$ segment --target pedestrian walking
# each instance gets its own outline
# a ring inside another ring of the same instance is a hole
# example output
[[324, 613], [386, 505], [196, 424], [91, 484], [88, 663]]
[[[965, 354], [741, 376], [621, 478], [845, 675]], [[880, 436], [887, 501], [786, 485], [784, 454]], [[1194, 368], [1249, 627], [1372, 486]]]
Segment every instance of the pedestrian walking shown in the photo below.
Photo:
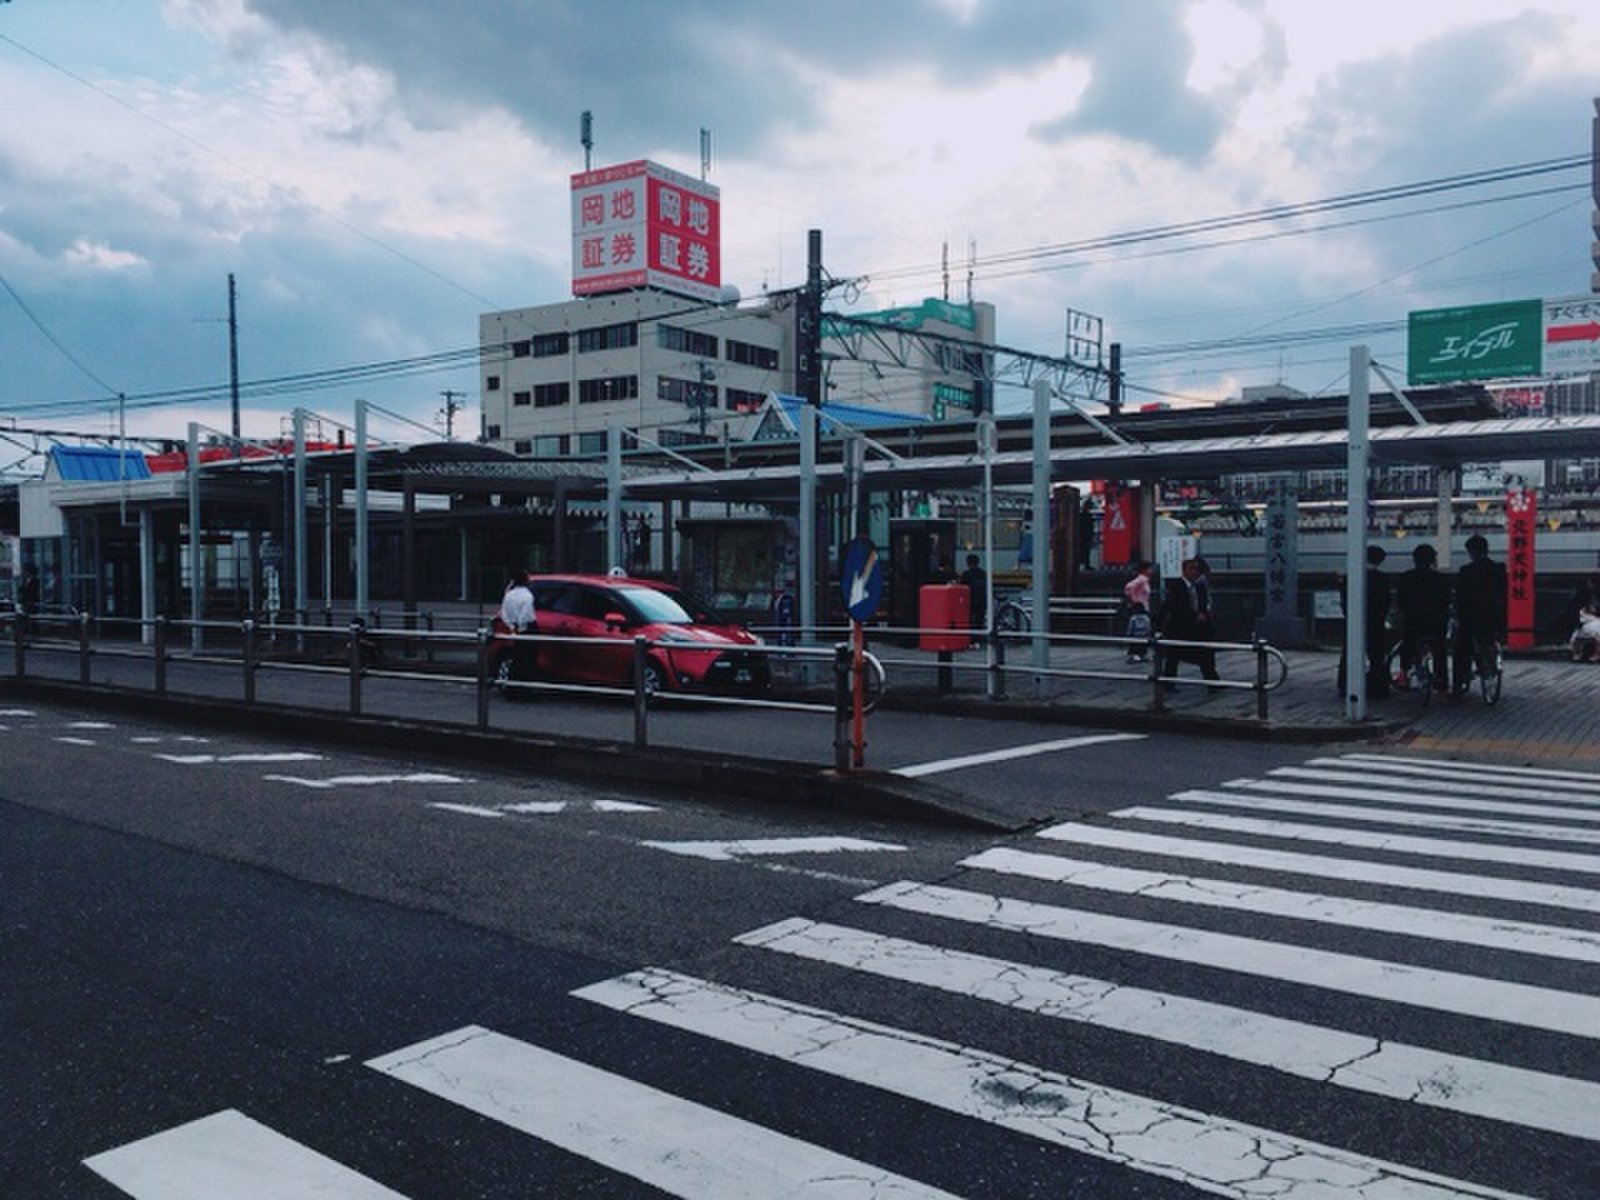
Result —
[[[1160, 629], [1163, 637], [1186, 642], [1201, 642], [1211, 638], [1210, 590], [1197, 585], [1202, 573], [1198, 558], [1184, 561], [1180, 576], [1166, 581], [1159, 620]], [[1202, 646], [1163, 648], [1160, 672], [1166, 681], [1166, 690], [1176, 690], [1175, 679], [1180, 662], [1189, 661], [1198, 666], [1204, 678], [1213, 682], [1219, 680], [1214, 651]]]
[[966, 557], [966, 569], [960, 577], [960, 582], [968, 588], [970, 594], [969, 623], [972, 629], [987, 629], [987, 608], [988, 576], [980, 564], [978, 555], [969, 553]]
[[509, 582], [502, 599], [499, 616], [501, 622], [509, 632], [516, 636], [512, 652], [512, 677], [515, 682], [530, 683], [536, 676], [537, 645], [529, 639], [536, 630], [536, 614], [529, 573], [524, 571], [514, 576]]
[[1152, 630], [1151, 607], [1152, 575], [1153, 563], [1143, 559], [1138, 562], [1134, 575], [1124, 583], [1123, 592], [1125, 609], [1127, 616], [1125, 632], [1129, 639], [1127, 654], [1127, 663], [1146, 662], [1148, 657], [1148, 640]]

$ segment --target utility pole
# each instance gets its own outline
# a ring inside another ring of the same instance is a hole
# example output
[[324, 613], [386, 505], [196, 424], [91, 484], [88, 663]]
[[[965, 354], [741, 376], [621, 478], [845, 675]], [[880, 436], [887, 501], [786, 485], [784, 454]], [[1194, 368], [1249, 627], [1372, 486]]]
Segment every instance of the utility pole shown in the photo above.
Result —
[[822, 282], [822, 231], [809, 230], [807, 283], [797, 306], [797, 328], [796, 332], [797, 368], [796, 391], [806, 404], [819, 408], [822, 402], [821, 339]]
[[231, 413], [232, 418], [231, 429], [234, 452], [238, 454], [241, 441], [241, 435], [237, 324], [235, 275], [230, 272], [228, 276], [230, 381]]
[[445, 424], [445, 435], [447, 441], [453, 441], [453, 420], [455, 413], [464, 406], [457, 401], [457, 397], [465, 397], [466, 393], [451, 389], [443, 389], [440, 394], [444, 399], [444, 407], [441, 411]]

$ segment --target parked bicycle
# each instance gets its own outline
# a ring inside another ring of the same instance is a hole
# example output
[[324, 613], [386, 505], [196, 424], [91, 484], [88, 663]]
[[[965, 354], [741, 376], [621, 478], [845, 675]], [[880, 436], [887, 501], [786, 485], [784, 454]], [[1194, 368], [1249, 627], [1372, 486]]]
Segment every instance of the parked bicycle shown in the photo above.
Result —
[[1501, 696], [1503, 677], [1503, 650], [1499, 640], [1492, 638], [1475, 638], [1473, 644], [1470, 665], [1470, 679], [1457, 682], [1457, 692], [1465, 692], [1476, 680], [1485, 705], [1494, 706]]
[[1396, 691], [1420, 691], [1423, 707], [1430, 705], [1436, 690], [1444, 691], [1440, 681], [1447, 679], [1448, 663], [1448, 639], [1421, 638], [1411, 639], [1402, 638], [1391, 649], [1386, 661], [1386, 669]]

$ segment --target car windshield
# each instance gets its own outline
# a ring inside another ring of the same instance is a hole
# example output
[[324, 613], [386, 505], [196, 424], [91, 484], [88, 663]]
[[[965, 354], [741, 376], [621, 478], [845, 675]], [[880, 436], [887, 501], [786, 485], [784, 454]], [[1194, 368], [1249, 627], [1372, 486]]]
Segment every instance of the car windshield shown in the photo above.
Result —
[[636, 610], [644, 622], [651, 623], [688, 625], [697, 623], [697, 619], [674, 594], [648, 588], [628, 588], [619, 590], [621, 594]]

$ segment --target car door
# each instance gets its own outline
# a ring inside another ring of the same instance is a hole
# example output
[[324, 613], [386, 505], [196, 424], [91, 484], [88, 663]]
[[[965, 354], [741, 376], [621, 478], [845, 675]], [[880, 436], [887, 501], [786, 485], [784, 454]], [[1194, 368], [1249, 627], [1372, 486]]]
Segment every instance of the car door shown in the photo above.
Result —
[[575, 584], [567, 601], [567, 621], [572, 637], [583, 640], [566, 644], [571, 679], [625, 687], [631, 680], [632, 633], [625, 621], [607, 620], [626, 614], [628, 610], [621, 599], [609, 588], [587, 584]]
[[[543, 637], [558, 639], [572, 635], [573, 609], [577, 602], [574, 585], [564, 581], [536, 580], [532, 586], [534, 596], [537, 633]], [[541, 678], [572, 679], [571, 644], [558, 640], [540, 641], [538, 648], [538, 665]]]

